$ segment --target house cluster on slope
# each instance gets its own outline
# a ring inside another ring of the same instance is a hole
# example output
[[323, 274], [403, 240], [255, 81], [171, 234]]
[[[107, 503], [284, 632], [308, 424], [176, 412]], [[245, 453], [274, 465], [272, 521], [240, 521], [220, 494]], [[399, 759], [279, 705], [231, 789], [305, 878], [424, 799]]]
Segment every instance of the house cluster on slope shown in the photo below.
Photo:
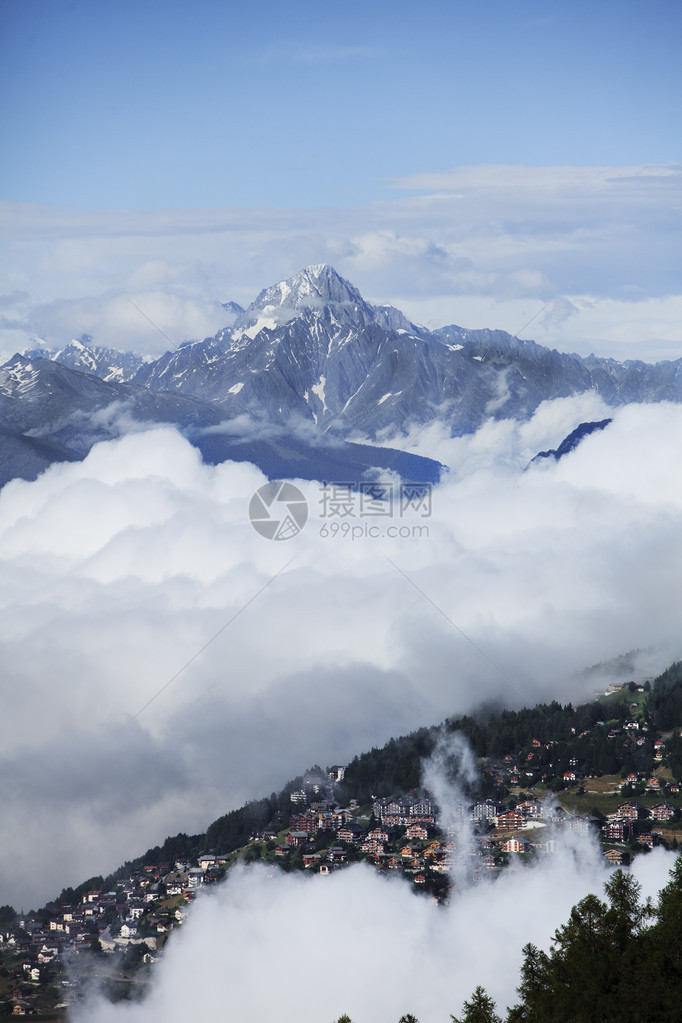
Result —
[[[626, 843], [635, 840], [640, 845], [650, 849], [658, 845], [662, 836], [660, 831], [652, 827], [652, 824], [670, 823], [679, 819], [681, 810], [666, 800], [648, 809], [636, 801], [622, 803], [614, 813], [608, 815], [601, 829], [603, 839], [608, 842]], [[617, 850], [607, 849], [604, 856], [612, 863], [623, 863], [622, 855]]]
[[[131, 950], [138, 946], [137, 962], [154, 962], [159, 947], [170, 931], [183, 920], [187, 910], [184, 905], [192, 899], [199, 885], [210, 880], [210, 873], [186, 862], [145, 867], [134, 871], [111, 891], [88, 890], [74, 905], [49, 903], [38, 913], [19, 921], [18, 928], [0, 934], [0, 957], [18, 963], [14, 971], [16, 980], [4, 1002], [5, 1009], [11, 1006], [11, 1015], [33, 1015], [37, 998], [48, 984], [58, 984], [65, 1002], [69, 1000], [69, 990], [77, 985], [68, 980], [66, 964], [74, 957], [97, 950], [120, 953], [132, 963]], [[215, 871], [213, 880], [223, 875]], [[0, 998], [0, 1013], [4, 1004]]]
[[[53, 902], [0, 936], [0, 963], [9, 968], [10, 984], [0, 988], [0, 1006], [14, 1015], [31, 1014], [39, 990], [58, 982], [66, 1002], [79, 995], [63, 968], [69, 958], [94, 949], [108, 958], [109, 968], [125, 971], [155, 960], [170, 933], [183, 921], [189, 904], [199, 892], [209, 890], [237, 857], [328, 875], [349, 864], [363, 860], [381, 871], [395, 871], [441, 902], [457, 884], [475, 882], [504, 866], [512, 858], [553, 854], [574, 834], [599, 833], [605, 857], [613, 864], [628, 863], [632, 848], [653, 848], [665, 836], [670, 842], [680, 815], [680, 785], [673, 779], [664, 736], [653, 734], [636, 714], [638, 704], [630, 703], [631, 718], [613, 728], [601, 721], [569, 743], [535, 737], [513, 753], [482, 759], [483, 790], [505, 798], [506, 804], [494, 798], [454, 802], [444, 815], [426, 789], [390, 798], [375, 798], [361, 806], [353, 798], [343, 807], [334, 798], [347, 770], [339, 766], [328, 769], [328, 776], [289, 793], [289, 809], [276, 811], [269, 830], [255, 831], [240, 850], [226, 842], [227, 852], [211, 850], [193, 859], [139, 866], [109, 891], [88, 890], [70, 905]], [[610, 776], [608, 793], [591, 787], [588, 762], [581, 760], [580, 745], [593, 740], [599, 750], [624, 751], [639, 769]], [[555, 792], [566, 787], [597, 801], [606, 795], [612, 807], [619, 795], [625, 800], [610, 813], [598, 816], [571, 813], [559, 806]]]
[[[448, 808], [454, 826], [445, 831], [438, 824], [440, 810], [426, 793], [409, 798], [375, 800], [371, 807], [371, 817], [362, 817], [356, 804], [344, 809], [324, 801], [318, 801], [291, 815], [289, 828], [282, 838], [270, 830], [251, 835], [253, 844], [260, 844], [266, 857], [326, 875], [350, 862], [365, 860], [381, 870], [398, 871], [415, 884], [425, 886], [442, 900], [455, 885], [454, 875], [466, 860], [466, 879], [476, 882], [486, 872], [505, 866], [510, 854], [553, 854], [567, 832], [587, 833], [597, 827], [595, 818], [567, 813], [552, 799], [525, 799], [509, 810], [503, 803], [490, 799], [468, 804], [460, 802]], [[459, 868], [452, 870], [456, 860]]]

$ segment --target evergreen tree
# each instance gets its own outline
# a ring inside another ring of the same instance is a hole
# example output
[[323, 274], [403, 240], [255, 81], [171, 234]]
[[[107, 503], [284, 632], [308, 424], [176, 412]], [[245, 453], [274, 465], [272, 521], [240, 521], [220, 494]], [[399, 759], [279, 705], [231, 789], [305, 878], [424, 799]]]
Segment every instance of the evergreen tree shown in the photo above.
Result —
[[522, 1002], [508, 1012], [508, 1023], [543, 1023], [543, 1013], [550, 1011], [551, 995], [549, 989], [549, 982], [547, 974], [549, 961], [547, 955], [529, 942], [523, 949], [524, 961], [521, 970], [521, 981], [518, 991], [522, 998]]
[[672, 1020], [678, 1018], [682, 1004], [682, 855], [677, 857], [675, 864], [670, 873], [670, 882], [660, 891], [656, 911], [656, 923], [647, 934], [646, 984], [652, 1012], [661, 1020]]
[[678, 857], [667, 885], [660, 893], [657, 907], [640, 901], [640, 886], [633, 876], [618, 869], [604, 885], [607, 903], [590, 894], [572, 909], [568, 922], [556, 931], [553, 950], [548, 954], [529, 944], [525, 948], [519, 988], [520, 1003], [509, 1011], [507, 1023], [671, 1023], [681, 1018], [682, 994], [682, 857]]
[[465, 1001], [463, 1007], [463, 1014], [460, 1019], [451, 1014], [452, 1023], [502, 1023], [501, 1018], [495, 1013], [495, 1003], [480, 985], [475, 989], [470, 1002]]

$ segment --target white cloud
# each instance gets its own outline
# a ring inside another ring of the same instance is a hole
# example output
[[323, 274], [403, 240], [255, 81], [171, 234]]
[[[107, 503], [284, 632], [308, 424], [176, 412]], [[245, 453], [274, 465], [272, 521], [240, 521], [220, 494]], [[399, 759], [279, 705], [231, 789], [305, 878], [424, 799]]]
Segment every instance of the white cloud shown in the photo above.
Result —
[[[591, 891], [601, 897], [608, 874], [591, 842], [566, 839], [566, 849], [533, 869], [511, 869], [494, 881], [468, 889], [445, 909], [414, 895], [403, 881], [379, 878], [373, 868], [353, 867], [326, 878], [268, 873], [264, 868], [236, 869], [218, 891], [197, 901], [180, 934], [174, 936], [157, 967], [148, 999], [137, 1005], [129, 1003], [109, 1004], [95, 998], [74, 1014], [77, 1023], [139, 1023], [152, 1018], [174, 1023], [223, 1011], [228, 999], [232, 1017], [260, 1023], [278, 1016], [310, 1023], [336, 1019], [345, 1011], [358, 1023], [393, 1023], [409, 1011], [423, 1023], [441, 1023], [459, 1010], [477, 984], [483, 984], [502, 1010], [515, 1003], [524, 942], [530, 941], [548, 950], [553, 931], [567, 920], [572, 905]], [[667, 882], [674, 855], [657, 852], [636, 863], [635, 874], [641, 873], [644, 895], [653, 894]]]
[[680, 168], [675, 165], [618, 168], [466, 166], [439, 174], [412, 175], [394, 182], [404, 195], [363, 208], [306, 210], [236, 209], [94, 213], [6, 203], [2, 206], [7, 240], [1, 290], [26, 293], [8, 303], [0, 349], [11, 354], [20, 338], [42, 333], [60, 342], [84, 330], [96, 333], [99, 341], [159, 352], [159, 334], [133, 312], [129, 296], [173, 339], [213, 332], [216, 328], [216, 302], [231, 299], [247, 305], [261, 288], [313, 262], [330, 262], [373, 302], [395, 304], [413, 318], [430, 326], [495, 327], [514, 333], [550, 302], [549, 310], [532, 322], [528, 335], [561, 350], [656, 359], [681, 355], [678, 240], [673, 211], [680, 204]]
[[589, 201], [596, 197], [623, 197], [627, 199], [638, 193], [650, 196], [652, 188], [674, 193], [679, 186], [682, 169], [679, 165], [643, 165], [628, 167], [584, 167], [568, 166], [530, 167], [519, 165], [489, 165], [455, 167], [445, 171], [423, 172], [395, 178], [392, 183], [396, 189], [451, 193], [461, 197], [465, 192], [473, 190], [494, 195], [500, 193], [519, 193], [529, 202], [538, 193], [568, 196]]
[[[248, 522], [248, 502], [264, 477], [249, 465], [203, 466], [195, 451], [172, 429], [155, 429], [96, 446], [84, 462], [56, 465], [34, 482], [13, 481], [0, 492], [0, 633], [3, 649], [2, 802], [13, 825], [0, 854], [0, 902], [38, 904], [62, 888], [103, 872], [179, 830], [201, 832], [213, 818], [245, 800], [278, 788], [312, 763], [342, 762], [366, 748], [489, 699], [533, 702], [539, 698], [589, 698], [591, 686], [572, 673], [637, 646], [643, 650], [642, 669], [653, 672], [680, 654], [677, 613], [682, 575], [682, 486], [676, 468], [682, 437], [682, 408], [665, 405], [619, 408], [609, 429], [591, 436], [562, 462], [522, 471], [536, 451], [555, 446], [580, 420], [605, 418], [596, 395], [544, 403], [529, 424], [491, 423], [471, 437], [450, 439], [434, 425], [416, 439], [420, 451], [444, 458], [454, 471], [434, 493], [428, 537], [397, 539], [320, 537], [320, 491], [306, 482], [311, 518], [299, 537], [281, 544], [261, 539]], [[46, 774], [65, 796], [60, 803], [42, 785]], [[20, 797], [10, 779], [22, 777]]]

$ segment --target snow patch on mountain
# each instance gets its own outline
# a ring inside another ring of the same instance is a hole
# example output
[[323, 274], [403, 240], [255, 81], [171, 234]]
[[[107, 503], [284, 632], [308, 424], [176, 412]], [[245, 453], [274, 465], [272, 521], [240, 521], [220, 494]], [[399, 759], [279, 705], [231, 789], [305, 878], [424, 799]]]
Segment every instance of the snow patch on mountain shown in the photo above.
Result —
[[325, 396], [326, 377], [322, 375], [316, 384], [311, 389], [314, 394], [316, 394], [322, 404], [324, 413], [327, 411], [327, 406]]
[[13, 363], [7, 364], [0, 369], [0, 393], [8, 397], [26, 397], [35, 387], [39, 378], [39, 373], [30, 361], [26, 361], [19, 357]]

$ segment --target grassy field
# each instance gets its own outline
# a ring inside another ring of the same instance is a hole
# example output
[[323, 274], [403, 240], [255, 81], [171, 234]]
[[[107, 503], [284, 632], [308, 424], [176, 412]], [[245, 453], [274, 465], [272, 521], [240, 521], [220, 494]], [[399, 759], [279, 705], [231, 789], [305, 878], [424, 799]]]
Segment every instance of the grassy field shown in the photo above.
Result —
[[[564, 789], [557, 794], [559, 805], [574, 813], [589, 814], [595, 809], [605, 816], [613, 812], [625, 801], [635, 801], [648, 808], [652, 807], [664, 801], [682, 809], [682, 796], [666, 796], [660, 793], [649, 792], [632, 797], [623, 796], [618, 788], [622, 780], [620, 775], [605, 775], [599, 778], [588, 778], [570, 788]], [[514, 795], [523, 798], [543, 798], [544, 793], [533, 788], [519, 787], [514, 790]], [[670, 780], [672, 776], [668, 768], [658, 768], [655, 775], [663, 780]], [[581, 786], [585, 789], [584, 794], [578, 794]]]
[[[559, 803], [571, 812], [582, 813], [590, 813], [593, 808], [605, 815], [612, 813], [625, 801], [635, 801], [648, 808], [665, 801], [682, 809], [682, 798], [678, 796], [666, 796], [660, 793], [648, 792], [633, 797], [623, 796], [616, 786], [622, 781], [619, 775], [583, 780], [582, 785], [585, 790], [583, 794], [579, 794], [579, 785], [562, 791], [558, 795]], [[660, 770], [655, 773], [662, 778], [671, 776], [669, 772]]]
[[644, 719], [644, 707], [648, 693], [637, 691], [633, 693], [627, 688], [600, 698], [599, 702], [604, 705], [606, 714], [610, 707], [613, 708], [624, 704], [630, 708], [631, 717], [635, 720], [642, 722]]

